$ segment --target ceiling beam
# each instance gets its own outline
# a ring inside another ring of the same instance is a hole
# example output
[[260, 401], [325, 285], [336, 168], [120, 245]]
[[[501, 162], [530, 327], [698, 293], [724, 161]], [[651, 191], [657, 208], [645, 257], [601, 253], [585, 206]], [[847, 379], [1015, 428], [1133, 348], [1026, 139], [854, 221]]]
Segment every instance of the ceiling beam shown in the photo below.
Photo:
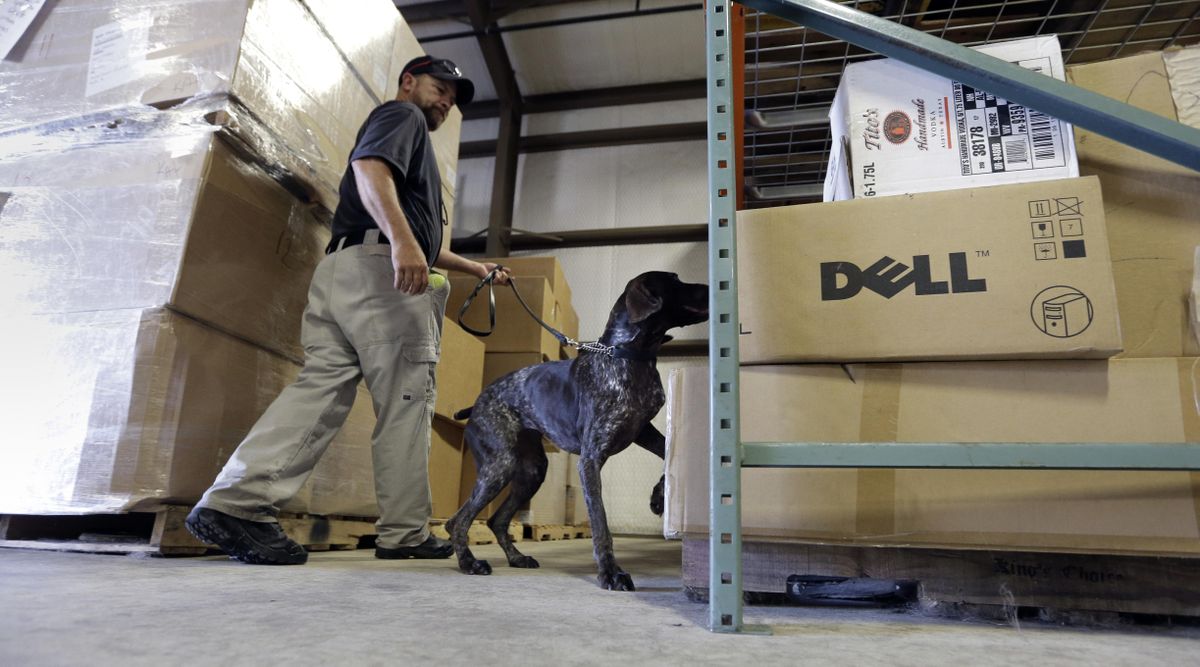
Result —
[[[407, 23], [412, 24], [441, 20], [468, 20], [468, 13], [463, 0], [437, 0], [414, 4], [402, 4], [402, 0], [393, 0], [395, 4]], [[495, 0], [491, 4], [491, 15], [495, 20], [520, 10], [538, 7], [566, 4], [577, 4], [583, 0]]]
[[[527, 114], [557, 112], [613, 106], [696, 99], [704, 99], [706, 95], [706, 79], [685, 80], [554, 93], [527, 96], [523, 98], [523, 112]], [[470, 120], [499, 117], [499, 100], [488, 100], [474, 103], [464, 110], [464, 120]]]
[[[520, 137], [519, 153], [535, 153], [599, 147], [683, 141], [704, 140], [707, 136], [707, 122], [690, 123], [596, 130]], [[464, 159], [494, 156], [497, 150], [497, 140], [461, 142], [459, 150], [459, 158]]]
[[511, 62], [502, 38], [499, 34], [488, 28], [495, 28], [495, 20], [490, 12], [488, 0], [464, 0], [472, 26], [477, 32], [477, 40], [501, 105], [509, 104], [514, 106], [519, 114], [521, 110], [522, 101]]
[[[527, 233], [509, 229], [511, 249], [515, 251], [624, 245], [639, 245], [665, 243], [707, 242], [707, 224], [683, 224], [663, 226], [611, 228], [537, 233]], [[484, 239], [479, 235], [452, 239], [451, 250], [457, 253], [477, 253], [486, 251]]]
[[407, 23], [411, 24], [448, 19], [460, 19], [465, 18], [466, 12], [463, 2], [459, 0], [438, 0], [416, 4], [402, 4], [402, 0], [394, 0], [395, 5]]
[[[674, 13], [703, 10], [703, 4], [685, 4], [672, 6], [594, 14], [521, 23], [508, 23], [502, 26], [497, 24], [488, 28], [489, 32], [505, 33], [591, 23]], [[479, 35], [481, 30], [474, 28], [471, 30], [450, 32], [420, 36], [417, 41], [423, 45], [443, 41], [459, 39]]]
[[501, 122], [494, 150], [496, 164], [494, 169], [486, 250], [489, 256], [504, 257], [508, 255], [516, 186], [523, 100], [515, 76], [502, 36], [495, 30], [496, 22], [488, 0], [465, 0], [466, 9], [499, 100]]

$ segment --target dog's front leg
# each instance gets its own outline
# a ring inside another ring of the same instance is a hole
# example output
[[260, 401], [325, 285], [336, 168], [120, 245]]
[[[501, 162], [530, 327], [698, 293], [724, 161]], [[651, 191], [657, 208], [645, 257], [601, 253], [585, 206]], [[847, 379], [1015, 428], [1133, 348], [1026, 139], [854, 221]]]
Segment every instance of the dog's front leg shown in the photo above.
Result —
[[[647, 422], [641, 431], [635, 439], [635, 443], [650, 452], [655, 454], [659, 457], [665, 459], [665, 436], [651, 423]], [[650, 498], [650, 509], [656, 515], [661, 516], [664, 508], [665, 473], [653, 489]]]
[[599, 571], [598, 582], [601, 588], [624, 591], [634, 591], [635, 587], [629, 574], [620, 569], [615, 560], [612, 545], [612, 538], [608, 527], [605, 509], [602, 502], [601, 483], [601, 468], [604, 462], [593, 453], [585, 451], [581, 457], [578, 465], [593, 536], [594, 555]]

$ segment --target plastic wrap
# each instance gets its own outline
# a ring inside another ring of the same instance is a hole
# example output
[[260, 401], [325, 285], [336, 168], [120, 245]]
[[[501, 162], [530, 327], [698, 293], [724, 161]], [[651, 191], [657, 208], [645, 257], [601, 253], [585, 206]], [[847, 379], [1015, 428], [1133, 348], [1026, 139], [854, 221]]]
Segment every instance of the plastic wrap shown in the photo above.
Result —
[[62, 314], [96, 310], [139, 309], [168, 306], [253, 343], [299, 360], [303, 354], [298, 338], [308, 283], [328, 239], [328, 229], [262, 170], [239, 159], [210, 127], [189, 114], [133, 110], [127, 115], [110, 115], [108, 122], [72, 126], [61, 122], [45, 132], [0, 136], [0, 191], [9, 195], [0, 215], [0, 308], [12, 314]]
[[666, 392], [665, 415], [665, 427], [663, 431], [665, 443], [664, 464], [664, 497], [662, 521], [664, 539], [682, 539], [682, 520], [683, 500], [678, 475], [679, 464], [675, 460], [680, 454], [677, 440], [679, 429], [677, 406], [682, 399], [681, 395], [682, 371], [678, 369], [671, 369], [664, 383]]
[[1169, 79], [1171, 91], [1179, 121], [1190, 126], [1200, 128], [1200, 46], [1193, 46], [1184, 49], [1163, 52], [1163, 59]]
[[[392, 32], [401, 23], [387, 0], [340, 3], [292, 0], [59, 0], [43, 10], [0, 66], [0, 94], [6, 112], [0, 119], [0, 310], [11, 316], [0, 337], [0, 416], [15, 427], [0, 445], [0, 513], [85, 513], [150, 509], [162, 502], [195, 502], [263, 409], [298, 372], [300, 322], [309, 280], [329, 236], [326, 221], [358, 126], [378, 101], [384, 72], [392, 79], [412, 50]], [[345, 514], [376, 514], [369, 442], [374, 423], [369, 400], [360, 398], [347, 423], [301, 493], [283, 509], [296, 512], [319, 506]]]
[[[398, 20], [381, 22], [380, 1], [340, 3], [335, 41], [300, 0], [59, 0], [39, 17], [0, 66], [0, 98], [5, 100], [6, 113], [0, 120], [0, 131], [132, 105], [170, 106], [191, 98], [228, 94], [241, 119], [232, 126], [252, 126], [257, 133], [267, 133], [303, 163], [293, 171], [312, 175], [312, 189], [330, 211], [336, 206], [336, 190], [360, 123], [380, 100], [376, 70], [392, 73]], [[373, 71], [365, 76], [351, 65], [350, 58]], [[352, 25], [368, 26], [356, 40]]]
[[[0, 416], [10, 427], [0, 450], [0, 513], [54, 514], [147, 510], [163, 503], [195, 503], [258, 416], [300, 370], [296, 364], [165, 309], [101, 311], [26, 317], [13, 321], [0, 332], [0, 367], [6, 370], [0, 389]], [[347, 479], [336, 486], [344, 507], [371, 510], [374, 502], [370, 455], [371, 411], [369, 399], [359, 400], [347, 423], [304, 490], [284, 509], [305, 512], [316, 489], [334, 486], [330, 479]]]
[[374, 96], [381, 102], [394, 98], [398, 88], [398, 79], [403, 66], [407, 61], [403, 55], [418, 53], [420, 48], [414, 41], [399, 39], [400, 30], [406, 35], [412, 35], [392, 0], [356, 0], [352, 4], [342, 0], [301, 0], [305, 6], [353, 69], [363, 79]]
[[38, 123], [50, 119], [81, 115], [107, 108], [141, 104], [151, 105], [208, 93], [229, 92], [250, 3], [246, 0], [58, 0], [45, 9], [0, 65], [0, 94], [6, 102], [7, 112], [0, 121], [0, 129]]

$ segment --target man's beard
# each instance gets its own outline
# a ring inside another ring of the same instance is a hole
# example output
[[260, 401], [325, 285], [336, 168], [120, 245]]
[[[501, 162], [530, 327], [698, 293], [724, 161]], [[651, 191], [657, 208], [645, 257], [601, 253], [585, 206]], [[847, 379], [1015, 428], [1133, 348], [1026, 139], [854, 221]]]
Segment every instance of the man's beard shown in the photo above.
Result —
[[432, 107], [428, 107], [422, 109], [424, 115], [426, 119], [430, 131], [433, 131], [439, 128], [444, 119], [445, 118], [440, 117], [436, 109]]

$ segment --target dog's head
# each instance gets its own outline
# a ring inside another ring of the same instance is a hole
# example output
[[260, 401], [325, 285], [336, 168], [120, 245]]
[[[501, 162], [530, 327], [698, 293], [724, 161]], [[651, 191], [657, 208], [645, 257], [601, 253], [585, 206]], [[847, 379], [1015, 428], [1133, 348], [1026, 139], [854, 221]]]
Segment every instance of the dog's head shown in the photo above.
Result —
[[642, 338], [648, 343], [659, 344], [671, 338], [664, 333], [669, 329], [703, 322], [708, 319], [708, 285], [683, 283], [675, 273], [652, 271], [642, 274], [629, 281], [623, 293], [614, 306], [609, 319], [606, 336], [611, 333], [615, 343]]

